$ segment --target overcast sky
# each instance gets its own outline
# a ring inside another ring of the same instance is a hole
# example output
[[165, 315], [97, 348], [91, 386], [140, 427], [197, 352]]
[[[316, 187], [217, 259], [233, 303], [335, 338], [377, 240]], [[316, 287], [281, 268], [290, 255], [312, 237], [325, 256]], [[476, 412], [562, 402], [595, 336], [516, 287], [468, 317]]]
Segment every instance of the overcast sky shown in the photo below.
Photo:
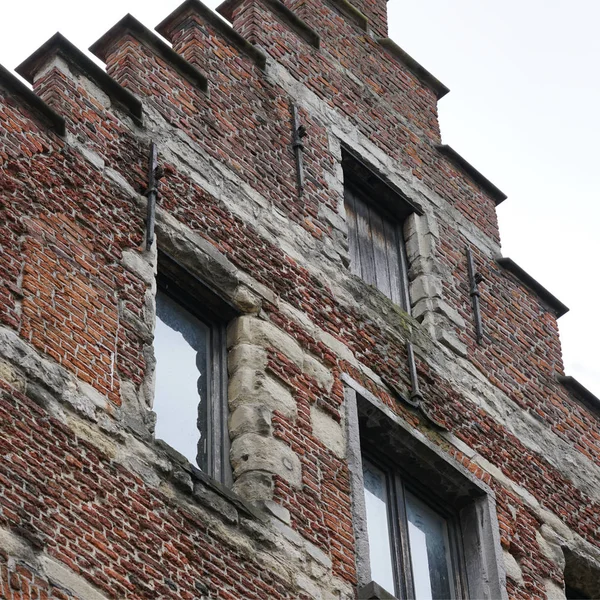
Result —
[[[439, 104], [443, 138], [510, 197], [498, 209], [505, 256], [511, 257], [572, 310], [560, 320], [566, 372], [600, 397], [597, 341], [600, 337], [598, 262], [600, 258], [600, 208], [598, 187], [600, 126], [597, 106], [600, 93], [597, 73], [600, 56], [600, 37], [596, 31], [600, 18], [600, 2], [593, 0], [390, 0], [390, 37], [452, 90]], [[128, 11], [152, 29], [182, 0], [105, 0], [96, 3], [71, 0], [2, 0], [0, 7], [0, 63], [11, 70], [58, 30], [84, 51]]]

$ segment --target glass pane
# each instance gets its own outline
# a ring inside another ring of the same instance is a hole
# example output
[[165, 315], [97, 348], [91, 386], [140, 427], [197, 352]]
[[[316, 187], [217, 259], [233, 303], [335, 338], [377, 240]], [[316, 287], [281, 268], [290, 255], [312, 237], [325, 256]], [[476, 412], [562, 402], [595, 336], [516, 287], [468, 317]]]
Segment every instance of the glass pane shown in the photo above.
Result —
[[447, 521], [427, 505], [406, 490], [405, 497], [409, 534], [409, 541], [416, 600], [447, 600], [455, 597], [451, 563], [449, 538]]
[[368, 536], [370, 555], [371, 575], [372, 579], [390, 593], [395, 593], [393, 571], [392, 550], [389, 523], [388, 488], [385, 473], [363, 459], [363, 469]]
[[208, 448], [207, 434], [208, 416], [208, 367], [210, 336], [209, 328], [165, 293], [157, 291], [156, 323], [154, 349], [156, 360], [156, 389], [153, 409], [157, 413], [156, 437], [162, 439], [203, 470], [208, 468], [207, 454]]

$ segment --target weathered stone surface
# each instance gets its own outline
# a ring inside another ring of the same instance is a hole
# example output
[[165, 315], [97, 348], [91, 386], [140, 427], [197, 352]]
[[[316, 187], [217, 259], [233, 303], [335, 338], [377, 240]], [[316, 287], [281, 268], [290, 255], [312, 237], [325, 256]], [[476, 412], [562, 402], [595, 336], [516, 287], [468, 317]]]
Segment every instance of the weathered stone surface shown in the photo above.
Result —
[[271, 323], [258, 318], [248, 316], [244, 316], [237, 319], [228, 327], [228, 345], [230, 348], [241, 344], [248, 344], [261, 346], [265, 348], [273, 347], [282, 352], [299, 367], [302, 367], [304, 358], [302, 350], [299, 345], [292, 337], [288, 335]]
[[263, 371], [243, 367], [238, 369], [230, 378], [228, 391], [229, 405], [232, 411], [244, 404], [258, 404], [271, 411], [277, 410], [288, 417], [294, 418], [297, 411], [297, 406], [288, 388], [279, 383]]
[[293, 486], [300, 487], [302, 480], [302, 470], [299, 458], [290, 447], [280, 440], [265, 437], [251, 433], [247, 433], [233, 440], [231, 447], [231, 460], [235, 478], [237, 478], [247, 472], [256, 471], [277, 474]]
[[338, 457], [343, 458], [346, 454], [346, 443], [344, 431], [344, 425], [337, 422], [329, 415], [318, 407], [313, 405], [311, 408], [311, 422], [314, 436], [318, 439]]
[[242, 404], [235, 409], [232, 413], [229, 420], [229, 433], [232, 439], [234, 439], [246, 433], [253, 433], [268, 437], [271, 433], [271, 413], [265, 406], [258, 404]]
[[506, 551], [505, 550], [503, 554], [504, 558], [504, 564], [506, 571], [506, 575], [518, 584], [522, 585], [524, 583], [522, 570], [519, 564], [512, 554]]
[[207, 488], [204, 484], [196, 483], [193, 487], [193, 497], [208, 508], [220, 514], [225, 520], [225, 521], [233, 524], [238, 522], [238, 514], [236, 509], [226, 500], [213, 491]]
[[228, 369], [230, 377], [240, 368], [246, 368], [265, 371], [267, 363], [267, 354], [266, 349], [257, 345], [243, 344], [232, 347], [228, 355]]

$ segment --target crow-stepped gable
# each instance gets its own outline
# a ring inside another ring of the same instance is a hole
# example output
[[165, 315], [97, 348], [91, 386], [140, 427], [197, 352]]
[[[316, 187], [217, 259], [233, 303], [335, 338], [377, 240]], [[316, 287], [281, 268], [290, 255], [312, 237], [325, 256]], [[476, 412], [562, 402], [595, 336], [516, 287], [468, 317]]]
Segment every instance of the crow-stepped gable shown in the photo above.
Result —
[[128, 14], [89, 48], [105, 69], [57, 33], [16, 70], [32, 87], [0, 68], [0, 596], [7, 599], [101, 600], [114, 599], [333, 600], [402, 598], [543, 599], [598, 597], [600, 576], [600, 401], [564, 372], [557, 320], [568, 308], [501, 252], [496, 207], [507, 196], [441, 139], [436, 103], [450, 90], [387, 36], [386, 0], [226, 0], [214, 13], [197, 0], [187, 0], [152, 31]]

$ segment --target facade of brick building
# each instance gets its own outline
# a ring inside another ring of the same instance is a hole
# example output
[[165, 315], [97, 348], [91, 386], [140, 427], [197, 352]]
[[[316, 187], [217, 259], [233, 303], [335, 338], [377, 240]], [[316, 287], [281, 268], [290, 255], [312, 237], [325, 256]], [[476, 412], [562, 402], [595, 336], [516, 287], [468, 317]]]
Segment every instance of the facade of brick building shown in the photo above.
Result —
[[600, 598], [600, 401], [564, 372], [556, 320], [568, 309], [501, 251], [495, 208], [506, 196], [440, 138], [436, 103], [449, 90], [387, 37], [386, 0], [226, 0], [216, 15], [197, 0], [187, 0], [153, 32], [128, 15], [90, 47], [106, 71], [57, 33], [17, 69], [34, 91], [3, 68], [0, 77], [0, 598], [76, 600], [180, 598], [342, 600], [354, 598]]

